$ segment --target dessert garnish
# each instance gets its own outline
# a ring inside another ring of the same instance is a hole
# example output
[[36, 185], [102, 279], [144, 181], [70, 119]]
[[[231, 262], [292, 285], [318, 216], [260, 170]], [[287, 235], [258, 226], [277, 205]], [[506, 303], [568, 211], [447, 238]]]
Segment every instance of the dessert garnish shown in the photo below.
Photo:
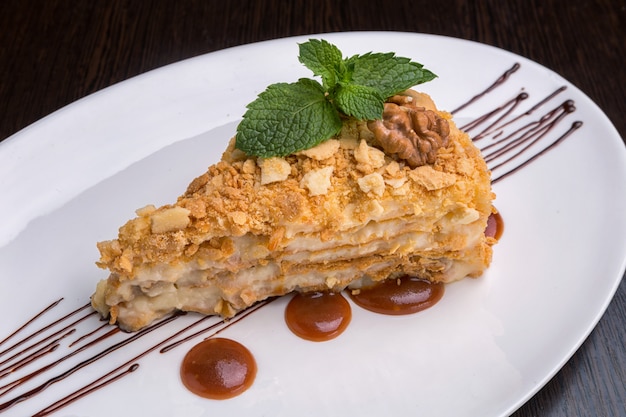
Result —
[[437, 76], [418, 63], [391, 53], [368, 53], [345, 58], [336, 46], [324, 40], [313, 39], [299, 45], [299, 61], [321, 78], [321, 82], [307, 78], [301, 78], [297, 82], [272, 84], [250, 104], [237, 129], [236, 147], [251, 156], [266, 157], [284, 156], [315, 146], [339, 133], [343, 124], [342, 119], [348, 116], [359, 120], [376, 120], [382, 118], [386, 99], [419, 84], [432, 80]]

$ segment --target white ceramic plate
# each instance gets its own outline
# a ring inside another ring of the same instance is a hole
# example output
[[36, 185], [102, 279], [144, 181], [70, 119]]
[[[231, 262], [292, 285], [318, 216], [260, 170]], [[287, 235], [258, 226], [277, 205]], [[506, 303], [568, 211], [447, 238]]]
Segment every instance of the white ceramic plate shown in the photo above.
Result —
[[[541, 144], [561, 136], [574, 120], [584, 124], [558, 146], [494, 187], [506, 228], [488, 272], [480, 278], [449, 285], [443, 300], [431, 309], [413, 316], [385, 317], [353, 307], [353, 320], [346, 333], [326, 343], [305, 342], [290, 333], [283, 321], [284, 298], [274, 302], [220, 333], [246, 345], [257, 358], [259, 371], [253, 387], [237, 398], [225, 401], [204, 400], [188, 392], [179, 381], [178, 368], [182, 357], [201, 336], [163, 355], [155, 351], [138, 360], [138, 370], [58, 411], [58, 415], [87, 416], [130, 415], [173, 416], [246, 415], [254, 416], [355, 415], [504, 416], [514, 411], [558, 371], [591, 331], [607, 307], [624, 272], [626, 248], [626, 152], [618, 134], [601, 110], [570, 83], [543, 67], [511, 53], [467, 41], [428, 35], [397, 33], [339, 33], [320, 36], [338, 45], [346, 55], [391, 50], [425, 64], [440, 77], [421, 88], [433, 96], [440, 108], [453, 109], [487, 87], [516, 62], [522, 65], [506, 82], [479, 101], [456, 114], [460, 123], [472, 120], [525, 90], [531, 97], [514, 111], [515, 115], [562, 86], [568, 88], [536, 114], [570, 98], [578, 109], [548, 133]], [[271, 82], [295, 80], [310, 73], [297, 61], [297, 45], [313, 35], [242, 46], [194, 58], [144, 74], [78, 101], [0, 143], [0, 340], [53, 301], [64, 297], [63, 301], [21, 333], [0, 346], [0, 352], [33, 330], [86, 303], [96, 283], [107, 274], [95, 267], [96, 241], [114, 238], [117, 229], [139, 206], [171, 202], [193, 178], [218, 159], [247, 104]], [[198, 318], [186, 316], [107, 356], [0, 415], [31, 415], [112, 369]], [[36, 386], [127, 336], [120, 333], [71, 357], [47, 373], [0, 397], [1, 404]], [[0, 378], [1, 386], [75, 350], [69, 343], [100, 324], [90, 316], [53, 352], [36, 363]]]

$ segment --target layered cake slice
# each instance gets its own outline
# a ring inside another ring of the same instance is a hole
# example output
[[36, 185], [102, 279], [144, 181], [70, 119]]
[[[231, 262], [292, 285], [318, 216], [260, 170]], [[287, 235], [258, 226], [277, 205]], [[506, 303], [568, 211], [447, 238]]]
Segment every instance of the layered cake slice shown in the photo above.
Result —
[[194, 180], [174, 204], [161, 207], [147, 206], [137, 211], [137, 216], [120, 228], [118, 239], [98, 243], [101, 258], [97, 265], [110, 271], [109, 278], [99, 283], [91, 302], [100, 313], [127, 330], [136, 330], [175, 310], [191, 311], [228, 317], [265, 298], [300, 291], [340, 291], [346, 288], [360, 288], [404, 273], [443, 283], [480, 275], [490, 265], [492, 240], [483, 234], [493, 209], [490, 172], [470, 138], [456, 127], [449, 114], [438, 110], [428, 96], [410, 90], [387, 99], [382, 119], [364, 122], [344, 116], [340, 132], [317, 146], [284, 156], [263, 157], [251, 156], [236, 148], [234, 139], [218, 163]]

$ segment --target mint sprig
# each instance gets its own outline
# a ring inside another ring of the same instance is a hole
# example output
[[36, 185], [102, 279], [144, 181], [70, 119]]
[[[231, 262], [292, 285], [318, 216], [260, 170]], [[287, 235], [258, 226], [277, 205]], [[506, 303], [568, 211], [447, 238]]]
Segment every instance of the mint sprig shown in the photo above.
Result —
[[369, 53], [345, 58], [337, 47], [324, 40], [312, 39], [299, 45], [299, 61], [312, 71], [315, 76], [321, 77], [321, 83], [315, 80], [303, 78], [294, 83], [279, 83], [271, 85], [247, 106], [247, 110], [237, 128], [236, 147], [247, 154], [260, 157], [285, 156], [295, 152], [313, 147], [337, 134], [342, 126], [342, 117], [351, 117], [361, 120], [373, 120], [382, 118], [384, 102], [387, 98], [411, 87], [434, 79], [436, 75], [410, 59], [396, 56], [392, 53]]

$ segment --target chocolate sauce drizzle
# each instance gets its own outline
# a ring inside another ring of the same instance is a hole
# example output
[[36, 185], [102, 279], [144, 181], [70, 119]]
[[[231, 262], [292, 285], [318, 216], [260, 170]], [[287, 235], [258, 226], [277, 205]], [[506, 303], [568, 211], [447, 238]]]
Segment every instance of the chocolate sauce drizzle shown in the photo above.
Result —
[[[490, 170], [497, 173], [492, 179], [492, 183], [496, 183], [525, 167], [561, 143], [583, 125], [583, 121], [574, 121], [567, 131], [553, 139], [547, 137], [565, 118], [576, 110], [574, 100], [568, 99], [534, 119], [536, 113], [560, 94], [566, 91], [567, 86], [562, 86], [534, 104], [527, 110], [515, 116], [516, 111], [522, 103], [531, 98], [529, 92], [522, 91], [502, 104], [464, 125], [459, 128], [470, 134], [473, 140], [479, 147]], [[506, 71], [492, 84], [453, 111], [454, 114], [476, 102], [503, 84], [521, 67], [519, 63], [515, 63], [511, 68]], [[531, 147], [536, 147], [543, 143], [543, 148], [531, 155]], [[487, 144], [477, 142], [487, 138], [491, 138], [491, 143]], [[526, 119], [531, 120], [518, 127]], [[478, 133], [472, 133], [479, 129]]]
[[[30, 366], [40, 366], [28, 373], [0, 386], [0, 414], [18, 404], [34, 397], [56, 383], [64, 380], [84, 368], [161, 328], [166, 328], [186, 313], [175, 313], [144, 329], [132, 334], [122, 333], [119, 329], [97, 319], [97, 313], [86, 304], [59, 317], [32, 332], [0, 352], [0, 381]], [[583, 125], [583, 121], [574, 121], [566, 131], [550, 139], [549, 133], [553, 132], [561, 122], [576, 110], [574, 101], [567, 99], [536, 117], [540, 111], [567, 88], [563, 86], [539, 100], [526, 111], [519, 113], [520, 106], [531, 99], [530, 93], [523, 90], [500, 105], [461, 127], [470, 134], [481, 150], [490, 169], [498, 174], [493, 178], [492, 183], [498, 182], [523, 168], [561, 143]], [[38, 417], [47, 416], [76, 401], [137, 371], [140, 367], [139, 360], [159, 349], [159, 354], [164, 354], [202, 335], [209, 339], [275, 300], [269, 299], [241, 312], [231, 319], [221, 320], [214, 316], [204, 316], [170, 335], [89, 383], [34, 414]], [[35, 378], [51, 372], [59, 365], [91, 349], [96, 350], [88, 358], [53, 376], [36, 386], [8, 400], [4, 400], [5, 396]], [[522, 66], [516, 63], [487, 88], [450, 113], [456, 113], [471, 106], [509, 80]], [[62, 302], [63, 297], [47, 306], [2, 340], [1, 347], [58, 308]], [[77, 324], [93, 320], [90, 330], [64, 347], [64, 341], [77, 333]], [[58, 359], [45, 363], [47, 357], [63, 348], [69, 350]], [[543, 147], [532, 155], [530, 149], [541, 143]], [[214, 321], [204, 327], [189, 334], [195, 328], [209, 321]], [[113, 337], [122, 339], [104, 346]], [[85, 310], [89, 311], [73, 320], [72, 318]]]
[[[177, 331], [163, 340], [70, 394], [38, 412], [34, 416], [46, 416], [102, 387], [106, 386], [137, 370], [140, 366], [138, 361], [160, 347], [160, 353], [166, 353], [183, 344], [203, 334], [211, 332], [207, 337], [212, 337], [274, 300], [270, 299], [259, 303], [229, 319], [220, 320], [213, 316], [204, 316], [186, 327]], [[91, 356], [68, 369], [51, 377], [43, 383], [0, 404], [0, 413], [24, 401], [31, 399], [56, 383], [64, 380], [80, 370], [98, 361], [108, 355], [140, 339], [146, 335], [172, 322], [186, 313], [178, 312], [144, 329], [132, 334], [126, 334], [125, 338], [96, 352]], [[23, 367], [39, 361], [47, 354], [57, 350], [61, 346], [60, 342], [76, 332], [75, 325], [95, 315], [94, 311], [66, 325], [62, 329], [44, 337], [32, 345], [3, 360], [2, 364], [14, 362], [0, 371], [0, 379], [9, 376]], [[109, 338], [121, 332], [119, 328], [106, 324], [101, 324], [68, 345], [68, 350], [86, 340], [85, 344], [72, 350], [60, 358], [41, 366], [35, 370], [0, 387], [0, 399], [34, 378], [52, 370], [62, 363], [84, 351], [99, 345]], [[21, 340], [1, 353], [0, 358], [5, 354], [20, 347], [28, 341], [57, 325], [64, 322], [86, 307], [81, 307], [55, 320], [52, 324], [46, 325]], [[61, 300], [32, 318], [5, 340], [21, 332], [43, 315], [59, 304]], [[184, 336], [190, 330], [210, 319], [218, 321], [190, 335]], [[101, 336], [96, 335], [106, 329]]]
[[[37, 314], [0, 342], [0, 347], [6, 342], [23, 330], [29, 325], [37, 319], [58, 305], [63, 299], [63, 297], [48, 306], [38, 313]], [[5, 351], [0, 352], [0, 356], [7, 352]]]
[[[215, 319], [215, 316], [204, 316], [189, 325], [169, 336], [160, 342], [145, 350], [131, 359], [88, 384], [75, 391], [67, 396], [36, 413], [33, 417], [42, 417], [50, 414], [105, 386], [110, 384], [133, 372], [138, 369], [140, 365], [136, 362], [154, 351], [165, 344], [168, 344], [159, 350], [161, 354], [166, 353], [183, 344], [201, 335], [214, 330], [216, 330], [204, 338], [207, 339], [216, 335], [274, 300], [275, 299], [269, 299], [258, 303], [250, 308], [239, 313], [234, 317], [230, 319], [223, 319], [176, 341], [175, 339], [202, 323], [211, 319]], [[164, 320], [141, 331], [151, 332], [155, 327], [160, 327], [161, 323], [168, 322], [186, 313], [179, 312]], [[124, 345], [115, 346], [111, 351], [116, 350]]]
[[483, 91], [473, 97], [465, 103], [455, 109], [450, 113], [454, 114], [480, 99], [496, 88], [503, 84], [509, 79], [509, 77], [521, 67], [519, 63], [515, 63], [511, 68], [506, 71], [492, 84]]
[[[42, 334], [46, 331], [89, 307], [89, 303], [54, 321], [39, 329], [20, 340], [10, 347], [0, 352], [0, 357], [12, 351], [21, 346], [26, 342], [31, 340]], [[7, 341], [12, 337], [16, 335], [44, 313], [45, 313], [58, 305], [62, 298], [48, 307], [31, 319], [8, 337], [4, 339], [3, 343]], [[96, 313], [92, 310], [88, 315], [93, 315]], [[78, 320], [81, 321], [86, 318], [83, 318]], [[71, 325], [65, 327], [71, 327]], [[75, 325], [78, 321], [74, 323]], [[62, 330], [58, 332], [64, 331]]]

